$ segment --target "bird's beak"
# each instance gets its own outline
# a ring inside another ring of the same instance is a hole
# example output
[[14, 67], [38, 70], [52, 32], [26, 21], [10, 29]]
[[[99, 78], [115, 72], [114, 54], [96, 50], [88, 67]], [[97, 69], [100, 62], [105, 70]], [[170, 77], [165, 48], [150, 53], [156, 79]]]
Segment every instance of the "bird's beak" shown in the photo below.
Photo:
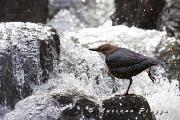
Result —
[[94, 51], [98, 51], [98, 48], [91, 48], [88, 50]]

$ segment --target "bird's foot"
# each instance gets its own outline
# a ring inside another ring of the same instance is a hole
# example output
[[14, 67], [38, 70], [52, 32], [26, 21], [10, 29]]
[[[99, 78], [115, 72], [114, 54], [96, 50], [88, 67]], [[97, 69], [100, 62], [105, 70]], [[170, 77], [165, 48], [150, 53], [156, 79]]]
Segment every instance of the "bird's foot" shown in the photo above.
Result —
[[130, 88], [132, 84], [132, 80], [133, 82], [132, 78], [129, 78], [130, 83], [128, 87], [128, 88], [124, 94], [121, 95], [125, 96], [130, 94], [128, 94]]
[[129, 95], [128, 92], [126, 92], [120, 95], [125, 96]]

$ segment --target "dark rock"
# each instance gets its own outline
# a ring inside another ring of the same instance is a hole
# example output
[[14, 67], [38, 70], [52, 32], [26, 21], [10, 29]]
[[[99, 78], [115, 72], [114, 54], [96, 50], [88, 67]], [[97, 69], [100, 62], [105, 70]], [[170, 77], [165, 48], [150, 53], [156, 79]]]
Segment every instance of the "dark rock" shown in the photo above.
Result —
[[168, 34], [168, 36], [172, 36], [170, 37], [174, 36], [179, 39], [180, 39], [180, 1], [178, 0], [171, 0], [171, 1], [167, 3], [163, 9], [163, 10], [160, 20], [160, 21], [159, 25], [161, 30], [162, 28], [163, 30], [164, 26]]
[[55, 98], [59, 104], [61, 108], [62, 107], [63, 107], [72, 103], [73, 103], [73, 96], [59, 96], [57, 95], [52, 97]]
[[167, 40], [162, 40], [160, 43], [157, 47], [155, 53], [157, 57], [158, 58], [165, 61], [170, 64], [167, 64], [163, 67], [165, 70], [166, 75], [170, 82], [171, 82], [172, 78], [173, 79], [179, 80], [180, 83], [180, 70], [179, 72], [180, 68], [180, 45], [179, 40], [171, 39], [165, 39]]
[[20, 98], [19, 94], [16, 88], [16, 81], [14, 76], [13, 75], [13, 69], [12, 56], [10, 54], [6, 53], [8, 50], [3, 51], [3, 53], [0, 49], [0, 84], [1, 82], [0, 89], [0, 101], [1, 105], [3, 102], [5, 105], [5, 100], [8, 104], [9, 105], [14, 107], [15, 104]]
[[48, 80], [49, 76], [53, 71], [55, 66], [55, 63], [58, 62], [60, 51], [60, 41], [56, 31], [52, 28], [40, 25], [29, 23], [15, 23], [1, 23], [0, 26], [0, 83], [0, 104], [5, 104], [14, 107], [15, 103], [20, 100], [28, 96], [33, 93], [31, 86], [33, 84], [40, 84]]
[[93, 119], [98, 120], [99, 118], [99, 112], [98, 105], [96, 104], [92, 101], [88, 99], [83, 97], [71, 96], [62, 96], [58, 97], [55, 97], [59, 103], [59, 106], [64, 107], [66, 105], [70, 105], [71, 103], [72, 107], [69, 107], [62, 111], [61, 115], [58, 120], [80, 120], [82, 117], [82, 115], [84, 119]]
[[28, 22], [36, 22], [46, 23], [46, 20], [48, 16], [48, 0], [0, 0], [0, 21], [3, 22], [15, 21]]
[[155, 116], [152, 113], [149, 105], [145, 98], [141, 97], [143, 96], [132, 95], [129, 95], [125, 96], [116, 96], [107, 100], [104, 101], [103, 104], [104, 111], [103, 116], [103, 120], [155, 120]]
[[[97, 104], [87, 98], [80, 96], [75, 96], [69, 95], [71, 96], [58, 96], [60, 97], [54, 96], [54, 97], [59, 103], [59, 107], [63, 107], [66, 108], [62, 111], [61, 115], [58, 120], [79, 120], [83, 118], [84, 119], [89, 120], [93, 119], [98, 120], [129, 120], [155, 120], [155, 116], [152, 113], [148, 103], [142, 96], [133, 95], [121, 96], [116, 96], [106, 100], [104, 100], [101, 107]], [[64, 107], [67, 105], [69, 105], [68, 107]]]
[[114, 14], [111, 16], [112, 22], [113, 20], [113, 25], [125, 24], [128, 26], [135, 26], [140, 28], [149, 29], [154, 29], [157, 27], [157, 23], [159, 15], [160, 14], [165, 3], [165, 1], [163, 0], [115, 0], [115, 6], [116, 10]]

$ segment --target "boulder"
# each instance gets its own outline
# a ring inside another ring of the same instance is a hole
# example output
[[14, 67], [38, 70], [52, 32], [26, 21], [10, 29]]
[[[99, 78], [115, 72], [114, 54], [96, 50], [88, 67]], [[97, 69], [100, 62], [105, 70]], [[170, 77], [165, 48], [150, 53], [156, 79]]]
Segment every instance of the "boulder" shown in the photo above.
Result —
[[[104, 98], [98, 99], [92, 96], [88, 96], [81, 93], [67, 93], [63, 94], [55, 93], [47, 93], [49, 94], [39, 95], [33, 95], [24, 99], [16, 104], [15, 110], [5, 115], [4, 119], [2, 120], [31, 120], [29, 119], [36, 120], [90, 120], [137, 120], [155, 120], [155, 118], [152, 112], [146, 99], [141, 96], [136, 95], [132, 95], [122, 96], [118, 95], [105, 99]], [[24, 111], [24, 114], [21, 114], [21, 111]]]
[[116, 9], [114, 13], [111, 17], [112, 21], [113, 21], [113, 25], [125, 24], [128, 26], [134, 26], [145, 29], [154, 29], [157, 27], [157, 23], [159, 15], [161, 12], [165, 3], [165, 1], [163, 0], [115, 0], [115, 7]]
[[52, 73], [55, 66], [55, 62], [57, 62], [59, 58], [60, 48], [60, 44], [59, 37], [56, 32], [53, 28], [35, 24], [31, 23], [11, 22], [9, 23], [1, 23], [0, 26], [0, 64], [0, 104], [4, 104], [9, 105], [13, 107], [17, 101], [26, 97], [32, 93], [31, 84], [40, 84], [48, 80], [50, 74]]
[[170, 35], [171, 37], [174, 36], [179, 39], [180, 39], [180, 1], [178, 0], [169, 0], [163, 9], [162, 14], [159, 21], [160, 21], [159, 23], [160, 29], [164, 29], [164, 27], [167, 32], [169, 37]]
[[172, 38], [167, 38], [166, 40], [162, 40], [158, 46], [157, 47], [155, 52], [157, 57], [158, 58], [163, 60], [167, 62], [169, 64], [167, 64], [163, 67], [165, 71], [166, 75], [170, 82], [174, 79], [175, 80], [179, 80], [180, 83], [180, 60], [179, 62], [180, 54], [180, 45], [179, 40], [176, 40]]
[[27, 22], [46, 23], [46, 20], [48, 16], [48, 0], [0, 0], [0, 22], [7, 22], [16, 21]]
[[99, 105], [95, 103], [91, 100], [89, 100], [89, 99], [82, 96], [59, 96], [57, 99], [57, 97], [55, 98], [58, 102], [61, 107], [71, 104], [72, 106], [73, 107], [68, 107], [62, 111], [61, 116], [57, 119], [60, 120], [80, 120], [82, 117], [82, 115], [84, 119], [94, 119], [98, 120], [99, 118], [99, 108], [98, 110]]
[[141, 96], [136, 95], [132, 94], [130, 95], [124, 96], [120, 96], [118, 95], [107, 100], [103, 101], [103, 106], [104, 110], [103, 115], [103, 120], [137, 120], [155, 120], [155, 117], [151, 111], [150, 107], [146, 99]]
[[[5, 105], [6, 98], [7, 100], [8, 105], [13, 106], [17, 102], [20, 97], [16, 88], [16, 82], [15, 78], [13, 74], [13, 63], [12, 56], [6, 52], [4, 51], [2, 51], [2, 47], [1, 46], [0, 55], [0, 84], [1, 82], [0, 89], [0, 101], [1, 105], [3, 102]], [[31, 89], [27, 90], [31, 93]], [[3, 44], [1, 43], [0, 45], [2, 46]]]

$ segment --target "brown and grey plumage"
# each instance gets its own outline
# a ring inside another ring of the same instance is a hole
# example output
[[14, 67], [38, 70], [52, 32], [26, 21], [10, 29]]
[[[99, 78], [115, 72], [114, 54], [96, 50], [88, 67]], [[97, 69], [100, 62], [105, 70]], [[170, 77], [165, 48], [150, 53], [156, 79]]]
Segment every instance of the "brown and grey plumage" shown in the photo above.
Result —
[[143, 71], [148, 68], [150, 68], [148, 74], [148, 75], [153, 82], [155, 81], [155, 79], [151, 74], [150, 72], [151, 66], [154, 66], [158, 64], [163, 64], [163, 62], [140, 54], [125, 48], [118, 47], [110, 44], [103, 44], [97, 48], [89, 49], [90, 50], [100, 52], [104, 54], [105, 56], [105, 61], [109, 71], [112, 75], [120, 79], [129, 79], [130, 81], [130, 83], [126, 92], [125, 95], [127, 95], [129, 90], [132, 83], [132, 77], [135, 76]]

